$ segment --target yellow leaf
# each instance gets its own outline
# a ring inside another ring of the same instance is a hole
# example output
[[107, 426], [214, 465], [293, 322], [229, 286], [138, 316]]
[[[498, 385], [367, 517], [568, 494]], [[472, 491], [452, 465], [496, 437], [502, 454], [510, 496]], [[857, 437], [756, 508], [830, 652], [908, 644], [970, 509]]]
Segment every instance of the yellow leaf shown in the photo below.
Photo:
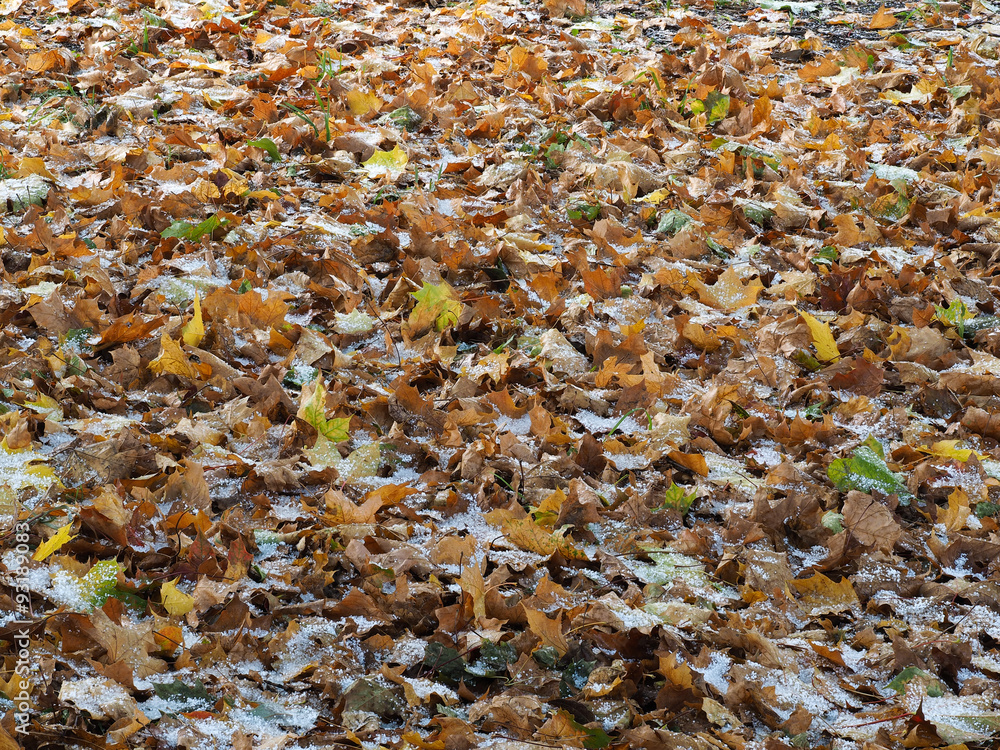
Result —
[[276, 200], [280, 199], [280, 195], [272, 190], [255, 190], [257, 191], [252, 191], [246, 194], [246, 197], [259, 200]]
[[515, 516], [512, 511], [505, 509], [498, 509], [486, 514], [486, 522], [500, 527], [507, 541], [527, 551], [542, 555], [551, 555], [557, 550], [570, 559], [587, 559], [586, 553], [573, 546], [571, 540], [564, 538], [565, 528], [553, 533], [534, 522], [531, 518]]
[[831, 614], [848, 611], [858, 603], [858, 597], [849, 579], [845, 577], [838, 583], [819, 572], [807, 579], [800, 579], [789, 581], [788, 585], [799, 594], [798, 606], [808, 615], [813, 616]]
[[414, 339], [425, 333], [433, 327], [438, 331], [442, 331], [457, 324], [462, 312], [462, 305], [451, 286], [443, 281], [439, 284], [429, 284], [425, 282], [420, 290], [411, 294], [417, 302], [402, 330], [409, 338]]
[[360, 479], [375, 477], [381, 464], [381, 447], [379, 443], [371, 443], [354, 450], [336, 466], [342, 482], [350, 483]]
[[371, 112], [378, 112], [381, 108], [383, 104], [382, 100], [376, 95], [372, 93], [364, 93], [358, 90], [353, 90], [347, 93], [347, 102], [350, 112], [355, 116], [363, 116]]
[[943, 458], [957, 460], [962, 462], [966, 462], [974, 455], [981, 460], [989, 457], [972, 449], [958, 447], [962, 441], [956, 440], [942, 440], [934, 443], [928, 447], [918, 447], [919, 451]]
[[407, 166], [408, 160], [407, 154], [397, 145], [390, 151], [376, 150], [370, 158], [362, 163], [362, 171], [366, 172], [371, 178], [384, 177], [395, 179], [401, 175]]
[[732, 267], [728, 267], [711, 287], [707, 285], [699, 278], [691, 273], [687, 278], [687, 283], [696, 290], [702, 302], [725, 311], [731, 311], [754, 304], [763, 286], [759, 280], [754, 279], [744, 285], [741, 278]]
[[63, 410], [57, 401], [50, 396], [43, 394], [39, 394], [37, 400], [33, 401], [25, 401], [25, 405], [34, 411], [43, 415], [48, 420], [55, 422], [61, 422], [63, 419]]
[[948, 506], [946, 510], [938, 509], [938, 522], [943, 523], [949, 532], [957, 532], [964, 528], [967, 520], [971, 514], [970, 500], [966, 492], [957, 487], [948, 497]]
[[829, 325], [823, 322], [806, 312], [798, 311], [809, 328], [817, 354], [817, 358], [822, 362], [837, 362], [840, 358], [840, 353]]
[[563, 504], [567, 497], [565, 493], [562, 489], [557, 489], [546, 497], [532, 513], [536, 521], [539, 525], [551, 528], [557, 520]]
[[43, 159], [39, 157], [25, 157], [20, 160], [19, 167], [13, 176], [21, 178], [26, 177], [32, 174], [36, 174], [51, 180], [57, 179], [46, 167]]
[[192, 193], [201, 203], [207, 203], [213, 200], [221, 197], [221, 193], [219, 189], [215, 184], [204, 179], [200, 178], [195, 182], [191, 188]]
[[201, 308], [200, 297], [196, 290], [194, 301], [194, 313], [192, 319], [182, 328], [182, 336], [184, 343], [189, 346], [196, 347], [201, 343], [205, 333]]
[[162, 604], [168, 613], [172, 616], [183, 616], [192, 610], [194, 605], [194, 597], [179, 590], [176, 585], [180, 578], [176, 578], [172, 581], [167, 581], [162, 584], [160, 592]]
[[462, 574], [459, 581], [462, 591], [471, 598], [473, 612], [479, 622], [486, 619], [486, 606], [485, 602], [486, 586], [484, 575], [485, 556], [479, 564], [471, 561], [462, 567]]
[[54, 552], [76, 537], [70, 534], [72, 523], [62, 526], [50, 539], [38, 546], [32, 558], [37, 561], [43, 561]]
[[543, 647], [548, 646], [554, 648], [561, 657], [569, 651], [569, 644], [562, 630], [563, 616], [560, 611], [555, 620], [551, 619], [543, 612], [532, 609], [522, 604], [526, 617], [529, 629], [539, 638]]
[[643, 202], [647, 202], [653, 205], [657, 205], [670, 196], [671, 192], [666, 189], [660, 189], [636, 199], [638, 201]]
[[178, 343], [172, 340], [165, 332], [161, 338], [161, 350], [159, 356], [149, 364], [149, 369], [156, 374], [162, 374], [167, 373], [194, 379], [198, 378], [198, 372], [190, 362]]

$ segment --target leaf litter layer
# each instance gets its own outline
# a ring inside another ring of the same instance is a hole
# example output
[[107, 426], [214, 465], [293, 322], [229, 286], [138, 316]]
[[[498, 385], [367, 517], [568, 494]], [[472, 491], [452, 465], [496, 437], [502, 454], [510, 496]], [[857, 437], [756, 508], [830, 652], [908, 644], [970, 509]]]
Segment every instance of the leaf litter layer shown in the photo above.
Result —
[[[888, 8], [810, 3], [627, 6], [566, 1], [429, 5], [32, 2], [5, 0], [0, 30], [4, 82], [0, 112], [4, 348], [0, 357], [3, 606], [0, 743], [22, 747], [711, 748], [992, 747], [1000, 730], [997, 675], [1000, 341], [995, 275], [1000, 239], [993, 189], [1000, 165], [994, 8], [946, 2]], [[18, 620], [29, 620], [31, 671], [15, 674]], [[28, 734], [17, 734], [11, 699], [25, 689], [32, 697]], [[28, 558], [17, 553], [16, 521], [27, 525]], [[31, 608], [17, 612], [14, 586], [31, 590]]]

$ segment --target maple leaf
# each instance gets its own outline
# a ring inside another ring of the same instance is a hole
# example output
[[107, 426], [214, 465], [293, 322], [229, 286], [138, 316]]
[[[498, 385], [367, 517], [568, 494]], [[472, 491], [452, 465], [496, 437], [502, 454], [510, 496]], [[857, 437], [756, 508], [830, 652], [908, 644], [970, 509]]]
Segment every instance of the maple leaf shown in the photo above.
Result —
[[123, 624], [117, 624], [99, 607], [89, 617], [95, 631], [94, 638], [107, 652], [107, 663], [111, 665], [120, 662], [126, 665], [135, 679], [144, 679], [167, 670], [166, 662], [149, 655], [150, 650], [159, 650], [153, 637], [153, 622], [139, 623], [127, 621]]
[[100, 350], [116, 344], [127, 343], [148, 337], [150, 333], [163, 325], [167, 319], [165, 315], [146, 320], [136, 320], [133, 313], [127, 315], [117, 319], [104, 331], [96, 345], [94, 350]]
[[362, 171], [372, 178], [384, 177], [393, 180], [397, 178], [405, 171], [408, 160], [407, 154], [396, 144], [391, 151], [376, 150], [373, 155], [362, 163]]
[[33, 559], [37, 561], [42, 561], [59, 549], [65, 544], [76, 537], [71, 535], [72, 523], [59, 527], [56, 533], [38, 547], [33, 555]]
[[733, 311], [754, 304], [764, 285], [759, 280], [754, 279], [745, 284], [735, 270], [730, 266], [721, 274], [713, 285], [708, 286], [699, 278], [693, 275], [687, 277], [687, 284], [694, 288], [703, 302], [719, 309], [727, 311]]
[[417, 302], [410, 314], [405, 327], [405, 333], [411, 338], [415, 338], [432, 329], [442, 331], [456, 325], [461, 315], [462, 305], [451, 286], [442, 281], [439, 285], [425, 282], [420, 290], [411, 293]]
[[799, 314], [808, 325], [818, 357], [821, 362], [837, 362], [840, 358], [840, 353], [836, 341], [828, 324], [817, 319], [807, 312], [799, 311]]
[[196, 380], [200, 374], [198, 370], [190, 361], [180, 345], [164, 333], [161, 338], [161, 347], [159, 356], [149, 363], [149, 369], [156, 374], [163, 374], [168, 373]]
[[[384, 103], [377, 95], [355, 89], [348, 92], [346, 96], [348, 108], [353, 115], [358, 116], [363, 116], [371, 112], [379, 112]], [[367, 167], [371, 161], [371, 159], [364, 163]], [[403, 167], [406, 163], [404, 158]], [[399, 149], [398, 145], [394, 148]]]
[[493, 525], [498, 525], [509, 542], [530, 552], [543, 555], [550, 555], [558, 550], [569, 559], [587, 559], [586, 553], [576, 548], [571, 541], [565, 538], [566, 528], [553, 532], [546, 529], [528, 517], [518, 517], [511, 510], [498, 509], [486, 514], [486, 520]]
[[160, 591], [161, 601], [164, 607], [171, 616], [183, 616], [193, 609], [194, 605], [194, 598], [178, 589], [176, 585], [179, 580], [176, 578], [171, 581], [165, 581], [161, 586]]
[[336, 443], [349, 439], [350, 418], [344, 418], [326, 419], [326, 402], [328, 393], [325, 387], [321, 374], [317, 374], [316, 380], [310, 385], [303, 388], [300, 400], [300, 404], [296, 416], [315, 428], [320, 437], [329, 442]]

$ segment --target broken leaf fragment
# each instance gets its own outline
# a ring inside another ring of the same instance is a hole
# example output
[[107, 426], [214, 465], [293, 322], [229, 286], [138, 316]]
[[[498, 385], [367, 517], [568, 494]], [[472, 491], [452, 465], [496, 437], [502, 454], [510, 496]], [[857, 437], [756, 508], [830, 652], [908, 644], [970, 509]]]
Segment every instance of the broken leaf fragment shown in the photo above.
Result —
[[199, 294], [196, 290], [193, 306], [193, 318], [182, 328], [182, 337], [185, 344], [192, 347], [198, 347], [205, 335], [205, 331]]

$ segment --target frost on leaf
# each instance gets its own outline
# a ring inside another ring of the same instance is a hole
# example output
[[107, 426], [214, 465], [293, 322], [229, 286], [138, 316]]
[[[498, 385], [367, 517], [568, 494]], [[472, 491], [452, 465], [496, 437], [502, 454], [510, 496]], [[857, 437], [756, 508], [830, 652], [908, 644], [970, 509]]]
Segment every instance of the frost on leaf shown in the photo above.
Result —
[[900, 476], [889, 469], [886, 463], [884, 449], [881, 443], [873, 437], [869, 437], [853, 451], [850, 457], [835, 460], [829, 467], [827, 471], [829, 478], [840, 491], [856, 490], [867, 493], [877, 491], [885, 495], [897, 494], [903, 502], [908, 503], [912, 496]]

